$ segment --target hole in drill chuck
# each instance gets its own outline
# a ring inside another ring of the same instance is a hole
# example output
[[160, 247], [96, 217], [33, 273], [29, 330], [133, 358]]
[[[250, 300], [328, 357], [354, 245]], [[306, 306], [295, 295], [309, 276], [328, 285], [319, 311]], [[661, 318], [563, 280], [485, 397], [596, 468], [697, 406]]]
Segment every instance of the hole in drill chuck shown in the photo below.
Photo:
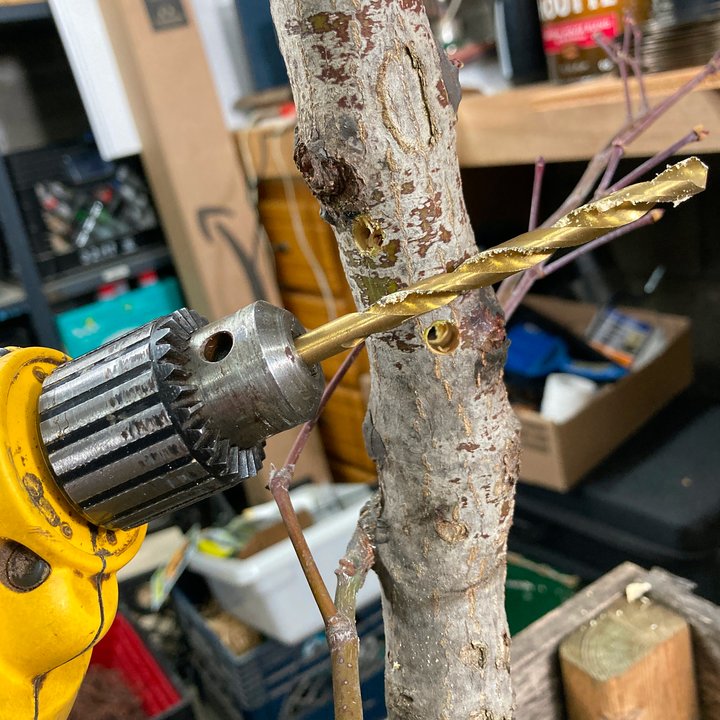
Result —
[[225, 359], [233, 347], [234, 341], [232, 334], [226, 331], [221, 331], [210, 336], [202, 348], [203, 357], [209, 362], [215, 363]]

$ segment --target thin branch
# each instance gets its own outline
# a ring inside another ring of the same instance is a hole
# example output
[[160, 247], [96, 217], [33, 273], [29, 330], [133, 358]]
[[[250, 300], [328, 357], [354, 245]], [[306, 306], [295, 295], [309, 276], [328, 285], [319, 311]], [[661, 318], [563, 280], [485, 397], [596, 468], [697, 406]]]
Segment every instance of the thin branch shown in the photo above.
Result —
[[616, 138], [620, 142], [626, 147], [678, 102], [706, 80], [710, 76], [720, 71], [720, 50], [715, 53], [707, 64], [692, 78], [670, 95], [649, 110], [635, 123]]
[[316, 416], [305, 424], [298, 435], [289, 453], [285, 463], [285, 467], [289, 466], [294, 467], [308, 440], [310, 434], [315, 427], [330, 398], [356, 359], [364, 348], [364, 342], [361, 342], [352, 349], [338, 369], [336, 373], [327, 385], [323, 393]]
[[604, 245], [637, 229], [657, 223], [664, 215], [665, 211], [661, 208], [655, 208], [638, 220], [625, 226], [616, 229], [580, 248], [576, 248], [554, 261], [546, 264], [542, 269], [541, 277], [546, 277], [577, 260], [581, 255], [590, 252]]
[[[672, 107], [709, 77], [720, 70], [720, 51], [717, 51], [706, 65], [692, 78], [674, 92], [652, 108], [647, 107], [638, 119], [622, 127], [606, 146], [592, 157], [580, 179], [571, 193], [561, 205], [541, 226], [545, 228], [554, 225], [559, 219], [585, 202], [597, 184], [611, 178], [609, 165], [615, 162], [619, 148], [625, 149]], [[537, 279], [543, 268], [536, 267], [522, 274], [509, 277], [498, 288], [497, 297], [509, 318]], [[685, 144], [694, 140], [692, 135], [688, 135], [666, 150], [660, 152], [655, 157], [643, 164], [629, 175], [604, 191], [608, 193], [625, 186], [672, 155]], [[647, 104], [639, 59], [635, 71], [644, 105]], [[633, 23], [632, 28], [635, 39], [635, 60], [640, 57], [638, 47], [643, 39], [639, 29]], [[617, 51], [603, 37], [598, 37], [598, 44], [604, 47], [613, 61]], [[696, 139], [702, 139], [704, 131], [699, 128]]]
[[272, 468], [268, 486], [279, 509], [284, 524], [310, 588], [326, 627], [337, 614], [337, 610], [324, 582], [306, 540], [290, 497], [289, 488], [293, 470], [289, 464], [279, 469]]
[[617, 170], [619, 163], [625, 152], [624, 147], [617, 143], [612, 146], [610, 157], [604, 174], [595, 193], [595, 199], [601, 197], [607, 193], [607, 187], [611, 184]]
[[637, 181], [646, 174], [677, 153], [684, 147], [693, 142], [701, 141], [708, 135], [708, 131], [701, 125], [699, 125], [682, 138], [666, 149], [659, 152], [612, 185], [606, 189], [606, 193], [609, 194], [625, 187]]
[[530, 213], [528, 230], [532, 231], [536, 229], [538, 224], [539, 208], [542, 191], [542, 185], [546, 164], [543, 157], [538, 157], [535, 164], [534, 177], [532, 192]]
[[536, 281], [546, 277], [575, 261], [581, 256], [626, 234], [641, 227], [647, 226], [657, 222], [664, 216], [664, 210], [657, 208], [652, 210], [640, 219], [612, 231], [595, 240], [590, 242], [567, 253], [555, 261], [537, 265], [523, 273], [511, 296], [503, 306], [506, 322], [510, 319], [531, 289]]
[[628, 60], [633, 70], [637, 83], [640, 96], [640, 105], [641, 113], [646, 113], [649, 108], [649, 104], [645, 85], [644, 74], [642, 70], [642, 57], [643, 35], [642, 29], [634, 19], [631, 14], [627, 14], [625, 22], [625, 27], [632, 33], [633, 39], [633, 56]]
[[362, 720], [362, 709], [358, 663], [359, 657], [359, 642], [355, 622], [356, 602], [358, 593], [375, 561], [374, 540], [380, 508], [380, 494], [376, 494], [366, 505], [361, 512], [356, 529], [336, 572], [338, 580], [335, 601], [338, 612], [338, 632], [329, 629], [328, 636], [332, 657], [335, 716], [344, 720]]
[[340, 561], [336, 573], [338, 579], [335, 600], [339, 612], [354, 617], [356, 604], [356, 597], [358, 592], [364, 584], [367, 574], [374, 565], [375, 557], [375, 547], [378, 523], [381, 510], [381, 499], [378, 491], [366, 504], [361, 511], [356, 529], [347, 547], [345, 555]]
[[629, 55], [630, 46], [629, 46], [631, 35], [625, 31], [623, 38], [623, 45], [622, 49], [615, 41], [608, 40], [602, 33], [596, 33], [593, 38], [598, 46], [602, 48], [607, 55], [617, 67], [622, 81], [624, 96], [627, 122], [632, 123], [634, 118], [627, 66], [627, 59]]
[[620, 73], [623, 84], [626, 108], [627, 119], [632, 123], [634, 116], [629, 82], [628, 65], [628, 60], [630, 53], [630, 46], [631, 34], [625, 31], [623, 35], [623, 43], [621, 52], [619, 65]]
[[354, 615], [350, 618], [339, 612], [331, 621], [327, 628], [327, 637], [331, 655], [331, 660], [333, 687], [333, 697], [336, 720], [362, 720], [363, 716], [361, 688], [359, 666], [359, 639], [354, 619]]
[[337, 610], [319, 571], [303, 533], [289, 494], [289, 489], [295, 466], [320, 415], [334, 391], [364, 346], [362, 342], [348, 354], [335, 375], [325, 388], [316, 416], [305, 424], [296, 439], [282, 468], [271, 470], [268, 487], [278, 507], [284, 524], [310, 588], [325, 623], [326, 627], [337, 614]]
[[519, 276], [519, 280], [506, 301], [501, 303], [504, 312], [506, 324], [510, 320], [515, 312], [529, 292], [535, 282], [543, 276], [542, 271], [542, 263], [524, 272]]

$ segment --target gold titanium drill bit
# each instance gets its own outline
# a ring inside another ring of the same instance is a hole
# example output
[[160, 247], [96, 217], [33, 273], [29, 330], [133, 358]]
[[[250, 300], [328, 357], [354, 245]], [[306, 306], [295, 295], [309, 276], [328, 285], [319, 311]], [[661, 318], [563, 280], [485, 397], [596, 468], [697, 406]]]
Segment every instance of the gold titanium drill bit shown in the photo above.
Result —
[[671, 203], [677, 205], [705, 189], [708, 168], [697, 158], [690, 158], [669, 167], [651, 181], [635, 184], [572, 211], [550, 228], [534, 230], [473, 256], [451, 272], [440, 274], [386, 296], [363, 311], [348, 314], [297, 337], [296, 350], [308, 364], [321, 361], [352, 347], [369, 335], [393, 329], [410, 319], [445, 306], [465, 292], [494, 284], [515, 273], [526, 270], [546, 260], [557, 250], [585, 244], [613, 230], [638, 220], [647, 214], [659, 203]]

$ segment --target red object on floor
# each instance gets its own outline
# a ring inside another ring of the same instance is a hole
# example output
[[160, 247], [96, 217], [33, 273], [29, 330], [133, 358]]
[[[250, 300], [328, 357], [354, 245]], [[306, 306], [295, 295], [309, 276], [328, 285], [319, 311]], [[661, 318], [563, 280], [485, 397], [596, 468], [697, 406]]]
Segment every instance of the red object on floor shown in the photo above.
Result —
[[128, 687], [133, 692], [142, 700], [144, 711], [151, 719], [177, 706], [182, 698], [140, 637], [126, 618], [118, 614], [105, 637], [95, 646], [90, 663], [119, 671]]

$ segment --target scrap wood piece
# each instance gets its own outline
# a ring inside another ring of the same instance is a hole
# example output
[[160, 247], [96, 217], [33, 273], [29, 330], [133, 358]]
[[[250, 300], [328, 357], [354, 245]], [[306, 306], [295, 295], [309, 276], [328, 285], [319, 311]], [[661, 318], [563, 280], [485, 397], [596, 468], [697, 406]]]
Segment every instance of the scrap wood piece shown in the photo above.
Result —
[[698, 705], [690, 627], [684, 617], [646, 597], [632, 603], [621, 597], [598, 617], [587, 622], [565, 640], [560, 646], [560, 660], [569, 720], [698, 720]]

